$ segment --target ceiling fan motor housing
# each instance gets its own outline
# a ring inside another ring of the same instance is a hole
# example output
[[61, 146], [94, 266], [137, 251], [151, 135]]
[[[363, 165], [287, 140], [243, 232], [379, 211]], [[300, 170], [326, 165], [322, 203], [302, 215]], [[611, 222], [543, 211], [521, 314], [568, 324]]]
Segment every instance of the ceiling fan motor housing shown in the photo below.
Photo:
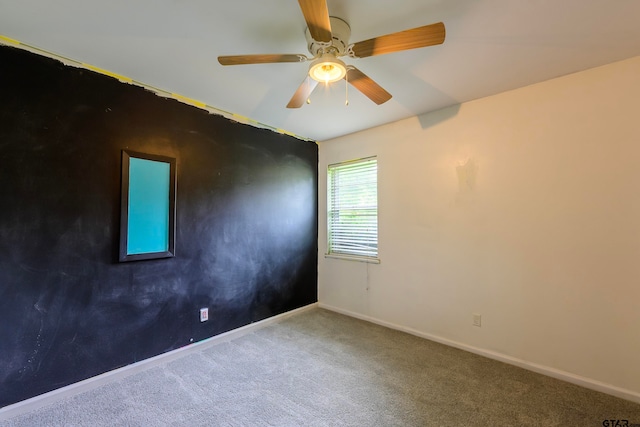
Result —
[[308, 27], [305, 31], [305, 35], [307, 40], [307, 46], [310, 53], [315, 57], [321, 56], [324, 52], [328, 52], [335, 48], [335, 56], [342, 56], [347, 54], [348, 43], [351, 33], [350, 26], [343, 20], [339, 18], [331, 16], [330, 19], [332, 39], [329, 46], [321, 42], [316, 41], [311, 37]]

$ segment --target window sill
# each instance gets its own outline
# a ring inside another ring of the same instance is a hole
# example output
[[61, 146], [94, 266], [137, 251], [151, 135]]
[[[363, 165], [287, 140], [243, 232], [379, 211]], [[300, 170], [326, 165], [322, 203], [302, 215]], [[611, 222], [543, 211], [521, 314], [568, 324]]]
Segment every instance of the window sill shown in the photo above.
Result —
[[380, 259], [378, 258], [367, 257], [351, 255], [341, 254], [324, 254], [325, 258], [329, 258], [345, 260], [350, 261], [362, 262], [374, 264], [380, 264]]

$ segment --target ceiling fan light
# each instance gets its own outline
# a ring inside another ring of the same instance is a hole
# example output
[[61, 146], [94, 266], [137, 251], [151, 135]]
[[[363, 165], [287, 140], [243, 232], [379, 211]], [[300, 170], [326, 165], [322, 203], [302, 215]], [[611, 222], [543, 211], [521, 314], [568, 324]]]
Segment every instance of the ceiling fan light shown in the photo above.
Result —
[[346, 66], [343, 61], [337, 59], [334, 55], [328, 54], [323, 54], [321, 57], [312, 62], [309, 71], [309, 76], [313, 79], [319, 82], [331, 83], [342, 79], [346, 74]]

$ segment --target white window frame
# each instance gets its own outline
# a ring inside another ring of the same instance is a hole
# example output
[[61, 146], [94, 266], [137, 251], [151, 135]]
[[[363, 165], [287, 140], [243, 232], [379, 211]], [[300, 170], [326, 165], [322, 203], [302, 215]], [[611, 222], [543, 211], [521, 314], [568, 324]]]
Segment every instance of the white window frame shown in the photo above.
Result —
[[378, 250], [378, 199], [377, 195], [378, 169], [378, 162], [376, 156], [332, 164], [327, 166], [327, 250], [326, 257], [344, 259], [374, 263], [379, 263]]

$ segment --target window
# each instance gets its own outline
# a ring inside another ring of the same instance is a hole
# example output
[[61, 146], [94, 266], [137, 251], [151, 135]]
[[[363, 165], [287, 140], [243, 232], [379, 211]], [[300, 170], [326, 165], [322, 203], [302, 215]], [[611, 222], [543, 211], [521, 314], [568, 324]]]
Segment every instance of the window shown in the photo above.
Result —
[[331, 165], [328, 168], [328, 255], [356, 258], [371, 262], [378, 262], [377, 180], [377, 161], [375, 157], [363, 159]]

